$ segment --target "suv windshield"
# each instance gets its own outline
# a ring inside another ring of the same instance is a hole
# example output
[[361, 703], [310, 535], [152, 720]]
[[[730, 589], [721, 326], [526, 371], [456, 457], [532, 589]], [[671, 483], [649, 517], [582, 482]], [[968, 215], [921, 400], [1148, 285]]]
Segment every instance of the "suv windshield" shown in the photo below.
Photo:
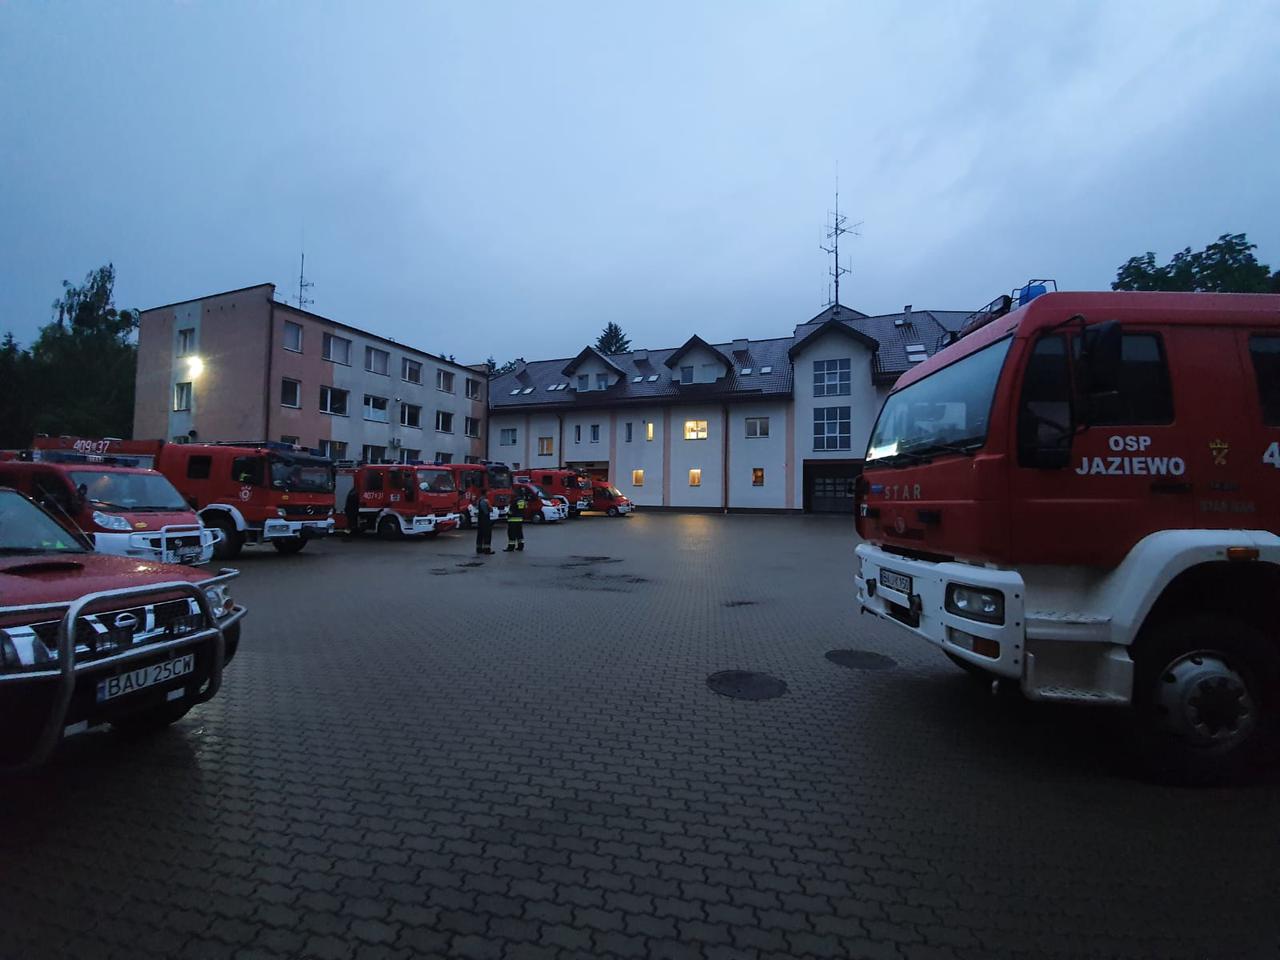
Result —
[[279, 489], [302, 492], [331, 493], [334, 489], [334, 475], [332, 463], [326, 460], [275, 454], [271, 454], [270, 461], [272, 487]]
[[157, 473], [137, 473], [118, 471], [71, 471], [70, 476], [72, 484], [78, 489], [84, 488], [84, 495], [95, 509], [107, 512], [177, 511], [187, 512], [191, 509], [166, 477]]
[[12, 491], [0, 491], [0, 555], [33, 554], [56, 552], [78, 553], [86, 552], [84, 547], [67, 531], [22, 496]]
[[1005, 338], [935, 372], [888, 397], [873, 430], [865, 462], [901, 460], [908, 463], [922, 456], [950, 452], [973, 452], [985, 442], [994, 392], [1012, 337]]
[[447, 470], [418, 470], [418, 484], [421, 491], [431, 493], [447, 493], [456, 491], [452, 472]]
[[504, 467], [491, 466], [487, 469], [490, 487], [498, 489], [508, 488], [512, 486], [511, 474], [509, 469]]

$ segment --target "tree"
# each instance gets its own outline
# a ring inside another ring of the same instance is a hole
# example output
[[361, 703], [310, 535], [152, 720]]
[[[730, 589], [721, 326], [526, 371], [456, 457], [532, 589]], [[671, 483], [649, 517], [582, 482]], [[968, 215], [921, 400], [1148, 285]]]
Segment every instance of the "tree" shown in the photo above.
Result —
[[1257, 261], [1253, 253], [1256, 248], [1243, 234], [1224, 234], [1201, 251], [1194, 252], [1188, 247], [1172, 256], [1169, 264], [1157, 266], [1154, 251], [1132, 257], [1117, 270], [1116, 280], [1111, 284], [1112, 290], [1126, 290], [1260, 293], [1272, 290], [1280, 291], [1280, 269], [1273, 276], [1268, 266]]
[[609, 321], [596, 341], [596, 349], [607, 356], [629, 352], [631, 348], [629, 339], [617, 323]]
[[500, 376], [513, 371], [520, 363], [524, 362], [522, 357], [511, 360], [499, 365], [494, 357], [490, 356], [486, 361], [490, 378]]

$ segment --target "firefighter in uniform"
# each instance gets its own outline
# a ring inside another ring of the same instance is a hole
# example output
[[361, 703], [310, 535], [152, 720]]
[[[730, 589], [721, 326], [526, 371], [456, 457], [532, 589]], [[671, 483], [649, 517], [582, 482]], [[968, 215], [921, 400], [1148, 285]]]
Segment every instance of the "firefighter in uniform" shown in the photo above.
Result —
[[517, 491], [513, 493], [507, 520], [507, 531], [508, 541], [504, 552], [523, 551], [524, 547], [524, 538], [523, 533], [525, 514], [528, 505], [524, 492]]
[[348, 492], [344, 506], [347, 528], [347, 533], [350, 538], [360, 535], [359, 497], [355, 483]]
[[492, 534], [492, 524], [490, 506], [486, 496], [482, 494], [477, 501], [477, 517], [476, 554], [492, 554], [491, 544]]

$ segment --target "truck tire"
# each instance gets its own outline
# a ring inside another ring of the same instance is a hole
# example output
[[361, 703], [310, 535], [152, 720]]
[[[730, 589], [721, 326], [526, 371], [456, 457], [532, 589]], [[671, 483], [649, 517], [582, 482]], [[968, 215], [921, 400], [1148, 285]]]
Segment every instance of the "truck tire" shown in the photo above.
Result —
[[1268, 760], [1274, 760], [1280, 737], [1280, 647], [1251, 623], [1229, 617], [1202, 614], [1159, 622], [1144, 630], [1136, 648], [1134, 704], [1137, 717], [1137, 746], [1150, 773], [1162, 780], [1185, 784], [1207, 784], [1233, 781], [1254, 773]]
[[271, 541], [273, 546], [280, 554], [289, 555], [299, 553], [305, 546], [307, 541], [301, 536], [282, 538], [275, 539]]
[[459, 528], [463, 530], [472, 528], [472, 523], [469, 511], [465, 509], [460, 513], [459, 524]]
[[219, 512], [211, 520], [205, 521], [205, 525], [221, 531], [222, 536], [218, 543], [214, 545], [213, 558], [220, 560], [233, 559], [239, 555], [243, 546], [243, 537], [236, 528], [234, 523], [229, 516]]
[[606, 510], [606, 515], [610, 517], [615, 517], [619, 515], [619, 510], [615, 507], [611, 506]]
[[191, 704], [179, 701], [161, 704], [140, 712], [120, 717], [112, 721], [112, 727], [126, 736], [135, 737], [156, 733], [165, 729], [185, 716], [191, 708]]
[[379, 520], [377, 526], [377, 533], [380, 538], [384, 540], [396, 540], [401, 539], [403, 535], [398, 521], [394, 517], [386, 516]]

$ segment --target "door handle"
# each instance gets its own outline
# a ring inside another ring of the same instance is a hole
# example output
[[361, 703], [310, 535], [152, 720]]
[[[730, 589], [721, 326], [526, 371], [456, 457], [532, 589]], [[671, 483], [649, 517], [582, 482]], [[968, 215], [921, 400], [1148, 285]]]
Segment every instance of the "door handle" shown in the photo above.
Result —
[[1188, 494], [1192, 492], [1193, 488], [1191, 482], [1163, 481], [1153, 481], [1150, 485], [1150, 489], [1153, 493], [1176, 494]]

